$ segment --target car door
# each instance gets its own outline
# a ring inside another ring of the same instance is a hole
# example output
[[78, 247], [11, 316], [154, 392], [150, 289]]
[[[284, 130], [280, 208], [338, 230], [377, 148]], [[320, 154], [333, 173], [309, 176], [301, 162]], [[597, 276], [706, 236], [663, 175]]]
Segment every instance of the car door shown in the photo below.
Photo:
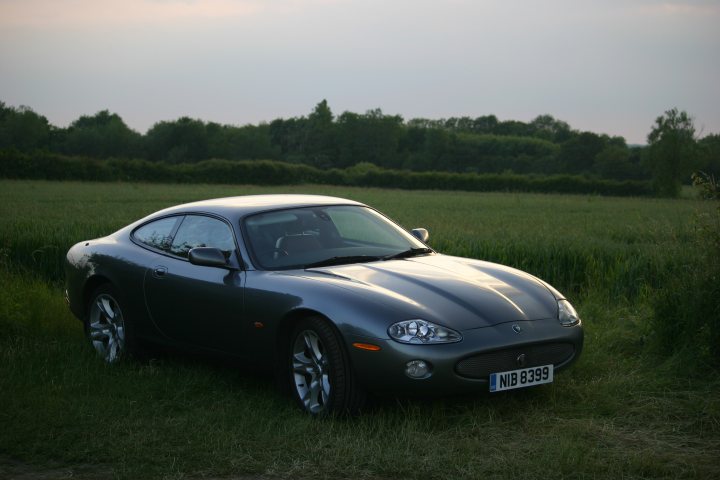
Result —
[[[157, 255], [146, 272], [144, 280], [145, 301], [149, 313], [157, 328], [167, 337], [183, 344], [232, 353], [244, 352], [243, 317], [243, 289], [245, 274], [239, 267], [240, 263], [233, 231], [229, 224], [222, 219], [206, 215], [185, 215], [177, 229], [170, 244], [165, 246], [168, 255]], [[225, 253], [232, 268], [222, 268], [193, 265], [188, 260], [189, 249], [202, 246], [218, 248]]]

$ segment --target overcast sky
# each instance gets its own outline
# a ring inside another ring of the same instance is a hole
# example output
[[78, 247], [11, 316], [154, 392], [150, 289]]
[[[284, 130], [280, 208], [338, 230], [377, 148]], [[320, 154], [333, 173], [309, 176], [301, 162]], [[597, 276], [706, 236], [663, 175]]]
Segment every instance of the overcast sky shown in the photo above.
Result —
[[119, 114], [132, 128], [144, 133], [154, 122], [186, 116], [236, 125], [306, 115], [324, 98], [336, 115], [346, 110], [361, 113], [374, 108], [409, 119], [496, 114], [499, 119], [528, 121], [545, 112], [569, 123], [573, 128], [623, 136], [631, 143], [643, 143], [656, 117], [673, 106], [688, 111], [703, 134], [720, 132], [720, 1], [591, 0], [553, 1], [474, 0], [0, 0], [0, 100], [11, 106], [27, 105], [62, 127], [80, 116], [106, 109]]

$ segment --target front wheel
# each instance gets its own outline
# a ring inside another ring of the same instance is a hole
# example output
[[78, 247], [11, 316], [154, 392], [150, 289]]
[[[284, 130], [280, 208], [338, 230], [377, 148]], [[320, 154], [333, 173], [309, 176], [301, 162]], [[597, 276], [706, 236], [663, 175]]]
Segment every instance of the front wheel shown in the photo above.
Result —
[[299, 321], [292, 333], [290, 344], [290, 381], [292, 394], [303, 410], [313, 415], [322, 415], [340, 413], [355, 413], [361, 409], [365, 399], [364, 391], [358, 386], [338, 336], [330, 324], [321, 317], [311, 317]]

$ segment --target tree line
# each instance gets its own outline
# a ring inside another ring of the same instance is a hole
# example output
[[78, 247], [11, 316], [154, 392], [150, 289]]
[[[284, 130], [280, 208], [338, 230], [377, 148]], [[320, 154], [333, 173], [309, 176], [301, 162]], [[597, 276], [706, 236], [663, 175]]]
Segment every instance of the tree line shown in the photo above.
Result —
[[494, 115], [440, 119], [413, 119], [406, 121], [399, 115], [386, 115], [379, 108], [363, 114], [348, 112], [335, 116], [324, 99], [308, 115], [253, 125], [233, 126], [184, 117], [171, 121], [158, 121], [144, 134], [131, 130], [119, 115], [104, 110], [92, 115], [83, 115], [64, 128], [51, 125], [46, 118], [27, 107], [12, 107], [0, 102], [0, 150], [13, 150], [26, 153], [39, 151], [98, 159], [123, 158], [170, 164], [195, 163], [210, 159], [239, 160], [273, 160], [325, 169], [344, 169], [367, 164], [396, 171], [427, 172], [446, 172], [460, 174], [580, 175], [592, 179], [624, 181], [652, 180], [658, 194], [671, 196], [677, 194], [681, 182], [689, 182], [690, 173], [698, 169], [720, 177], [720, 135], [714, 133], [698, 139], [690, 116], [675, 109], [669, 110], [657, 119], [648, 138], [648, 147], [628, 146], [624, 138], [573, 129], [566, 123], [549, 115], [541, 115], [529, 122], [511, 120], [501, 121]]

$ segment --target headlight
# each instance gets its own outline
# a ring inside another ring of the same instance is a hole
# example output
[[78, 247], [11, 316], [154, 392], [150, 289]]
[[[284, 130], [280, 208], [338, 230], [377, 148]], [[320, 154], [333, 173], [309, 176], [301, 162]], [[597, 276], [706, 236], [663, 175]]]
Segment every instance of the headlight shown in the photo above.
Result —
[[577, 324], [581, 321], [577, 313], [571, 304], [566, 300], [559, 300], [558, 303], [558, 318], [560, 322], [563, 326], [572, 326]]
[[392, 325], [388, 329], [388, 333], [392, 339], [402, 343], [415, 344], [444, 343], [452, 343], [462, 340], [462, 336], [457, 332], [448, 328], [439, 326], [423, 320], [416, 319], [398, 322]]

